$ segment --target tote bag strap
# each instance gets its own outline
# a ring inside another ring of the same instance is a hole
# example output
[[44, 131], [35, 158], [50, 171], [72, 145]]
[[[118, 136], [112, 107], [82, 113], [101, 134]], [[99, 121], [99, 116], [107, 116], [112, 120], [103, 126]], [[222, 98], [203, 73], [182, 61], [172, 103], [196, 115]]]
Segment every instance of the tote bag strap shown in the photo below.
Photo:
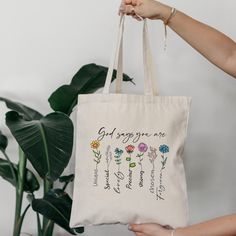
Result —
[[[124, 26], [125, 16], [121, 15], [120, 19], [119, 28], [116, 44], [111, 59], [103, 91], [104, 94], [110, 93], [109, 92], [112, 79], [112, 74], [116, 64], [117, 65], [116, 92], [116, 93], [120, 93], [123, 79], [123, 40]], [[148, 34], [148, 28], [147, 23], [145, 18], [143, 21], [143, 54], [144, 76], [144, 94], [147, 95], [158, 95], [158, 91], [156, 82], [155, 77], [156, 79], [156, 72], [155, 67], [153, 63], [153, 59], [151, 53], [150, 44]]]

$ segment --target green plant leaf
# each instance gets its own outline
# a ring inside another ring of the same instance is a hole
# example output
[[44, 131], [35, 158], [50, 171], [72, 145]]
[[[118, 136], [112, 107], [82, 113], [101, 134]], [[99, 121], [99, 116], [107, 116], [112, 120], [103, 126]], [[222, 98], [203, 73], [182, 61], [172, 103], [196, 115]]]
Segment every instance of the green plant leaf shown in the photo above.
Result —
[[[60, 111], [68, 115], [70, 115], [75, 105], [76, 107], [78, 94], [86, 94], [93, 93], [104, 86], [108, 68], [103, 66], [92, 63], [83, 66], [73, 77], [70, 85], [64, 85], [60, 87], [55, 91], [51, 95], [48, 100], [52, 109], [55, 111]], [[133, 79], [128, 76], [129, 75], [123, 74], [123, 81], [129, 81], [133, 83]], [[116, 70], [113, 71], [112, 82], [116, 77]]]
[[70, 233], [74, 235], [77, 234], [74, 232], [82, 233], [84, 232], [84, 228], [82, 227], [71, 229], [69, 226], [70, 217], [72, 204], [72, 200], [67, 193], [60, 189], [53, 189], [46, 193], [44, 197], [40, 199], [33, 199], [32, 202], [32, 207], [34, 211], [38, 212], [47, 218], [53, 221], [64, 229]]
[[44, 116], [37, 111], [22, 104], [18, 102], [12, 101], [8, 99], [1, 97], [0, 96], [0, 101], [1, 101], [5, 102], [6, 106], [10, 109], [16, 111], [23, 116], [24, 116], [24, 119], [29, 120], [38, 120], [42, 118]]
[[6, 136], [2, 134], [1, 130], [0, 132], [0, 149], [5, 150], [8, 144], [8, 140]]
[[11, 111], [6, 114], [6, 123], [10, 130], [13, 135], [24, 152], [27, 158], [41, 177], [54, 181], [61, 175], [64, 169], [67, 165], [70, 159], [72, 151], [73, 141], [73, 126], [72, 122], [68, 116], [63, 113], [58, 112], [54, 112], [47, 115], [39, 120], [29, 121], [25, 120], [23, 116], [14, 111]]
[[73, 181], [74, 179], [74, 174], [70, 174], [72, 175], [62, 176], [59, 177], [59, 182], [64, 183], [68, 183]]
[[[26, 192], [33, 193], [33, 192], [38, 190], [40, 186], [38, 181], [34, 174], [29, 170], [27, 169], [26, 171], [24, 187], [24, 191]], [[8, 161], [1, 158], [0, 159], [0, 176], [4, 179], [9, 182], [14, 186], [16, 187], [17, 183], [15, 181], [11, 171], [9, 162]], [[17, 178], [18, 167], [16, 164], [12, 163], [14, 171]]]

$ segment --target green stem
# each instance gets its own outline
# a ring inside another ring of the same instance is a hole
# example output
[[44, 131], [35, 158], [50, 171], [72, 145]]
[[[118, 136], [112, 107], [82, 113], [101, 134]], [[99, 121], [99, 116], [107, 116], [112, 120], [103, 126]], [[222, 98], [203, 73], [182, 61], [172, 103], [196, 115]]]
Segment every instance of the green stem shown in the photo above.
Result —
[[17, 224], [17, 231], [19, 231], [19, 233], [20, 233], [24, 218], [27, 212], [30, 207], [30, 204], [28, 204], [28, 205], [25, 209], [19, 220]]
[[45, 232], [44, 236], [51, 236], [53, 233], [54, 226], [54, 222], [50, 220], [49, 220], [45, 228]]
[[[52, 236], [53, 232], [54, 224], [52, 221], [48, 219], [44, 216], [43, 217], [43, 236]], [[44, 195], [51, 189], [53, 188], [53, 182], [45, 178], [44, 181]]]
[[63, 187], [62, 189], [64, 192], [67, 186], [68, 186], [69, 182], [65, 182]]
[[40, 217], [38, 212], [36, 212], [37, 218], [37, 224], [38, 232], [38, 236], [43, 236], [43, 233], [41, 228], [41, 224]]
[[20, 224], [21, 218], [21, 212], [23, 196], [23, 192], [25, 176], [26, 166], [27, 161], [24, 153], [20, 147], [19, 148], [19, 153], [18, 172], [18, 179], [16, 187], [16, 197], [15, 214], [14, 229], [13, 236], [19, 236], [20, 234], [22, 223], [22, 221]]

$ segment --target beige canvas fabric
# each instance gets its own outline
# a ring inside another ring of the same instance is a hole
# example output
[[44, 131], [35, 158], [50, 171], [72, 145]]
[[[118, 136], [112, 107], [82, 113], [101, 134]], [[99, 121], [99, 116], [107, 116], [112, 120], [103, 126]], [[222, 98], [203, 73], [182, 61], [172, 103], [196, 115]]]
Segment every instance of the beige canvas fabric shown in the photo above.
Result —
[[[173, 227], [182, 227], [188, 224], [188, 201], [186, 187], [185, 173], [183, 163], [183, 151], [187, 130], [191, 98], [182, 96], [159, 96], [156, 83], [155, 70], [152, 60], [148, 36], [147, 21], [143, 21], [143, 45], [145, 80], [144, 94], [120, 94], [122, 83], [122, 52], [124, 21], [125, 16], [121, 16], [116, 47], [109, 68], [103, 92], [94, 94], [82, 94], [78, 96], [76, 140], [76, 162], [72, 209], [70, 223], [70, 227], [105, 224], [156, 223]], [[110, 93], [111, 75], [116, 63], [118, 68], [115, 93]]]

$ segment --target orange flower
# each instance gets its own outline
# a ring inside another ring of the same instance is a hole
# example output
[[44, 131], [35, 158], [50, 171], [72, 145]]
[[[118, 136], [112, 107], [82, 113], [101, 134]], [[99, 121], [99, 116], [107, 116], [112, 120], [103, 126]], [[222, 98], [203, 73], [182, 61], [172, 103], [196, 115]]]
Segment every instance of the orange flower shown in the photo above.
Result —
[[98, 140], [94, 140], [90, 143], [91, 147], [91, 148], [96, 149], [100, 146], [100, 142]]

